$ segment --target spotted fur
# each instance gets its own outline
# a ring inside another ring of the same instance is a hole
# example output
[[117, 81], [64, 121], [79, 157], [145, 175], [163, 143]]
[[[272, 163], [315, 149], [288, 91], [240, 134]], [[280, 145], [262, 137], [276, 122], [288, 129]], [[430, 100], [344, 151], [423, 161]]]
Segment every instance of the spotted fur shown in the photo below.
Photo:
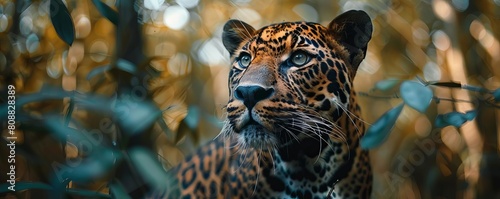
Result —
[[232, 67], [229, 76], [230, 98], [227, 105], [227, 119], [220, 135], [170, 172], [177, 177], [178, 190], [158, 193], [153, 197], [182, 198], [370, 198], [372, 183], [372, 177], [368, 153], [359, 147], [359, 138], [364, 134], [365, 126], [360, 117], [360, 109], [356, 101], [356, 94], [353, 88], [353, 81], [356, 71], [366, 52], [367, 44], [371, 37], [372, 25], [369, 16], [363, 11], [349, 11], [336, 18], [326, 27], [316, 23], [304, 22], [288, 22], [270, 25], [257, 30], [242, 21], [231, 20], [224, 25], [223, 40], [224, 45], [231, 55]]

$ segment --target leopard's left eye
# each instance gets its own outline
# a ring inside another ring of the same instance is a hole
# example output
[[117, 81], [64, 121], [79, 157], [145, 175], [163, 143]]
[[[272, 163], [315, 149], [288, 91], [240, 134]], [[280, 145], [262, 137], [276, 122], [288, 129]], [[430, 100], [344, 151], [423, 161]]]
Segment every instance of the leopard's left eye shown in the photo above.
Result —
[[238, 60], [239, 66], [244, 69], [247, 68], [250, 64], [252, 60], [250, 54], [243, 52], [242, 52], [239, 57]]
[[302, 66], [306, 64], [310, 61], [310, 55], [302, 51], [298, 51], [298, 52], [293, 53], [291, 57], [290, 56], [290, 61], [296, 66]]

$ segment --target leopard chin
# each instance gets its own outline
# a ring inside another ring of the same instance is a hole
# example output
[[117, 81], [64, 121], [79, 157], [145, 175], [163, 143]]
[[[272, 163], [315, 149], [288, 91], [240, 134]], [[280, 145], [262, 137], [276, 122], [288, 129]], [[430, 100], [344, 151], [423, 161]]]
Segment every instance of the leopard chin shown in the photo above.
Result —
[[276, 148], [278, 145], [278, 140], [274, 134], [261, 125], [256, 123], [251, 123], [242, 128], [239, 132], [235, 134], [237, 138], [238, 145], [242, 146], [244, 148], [250, 147], [256, 150], [269, 151]]

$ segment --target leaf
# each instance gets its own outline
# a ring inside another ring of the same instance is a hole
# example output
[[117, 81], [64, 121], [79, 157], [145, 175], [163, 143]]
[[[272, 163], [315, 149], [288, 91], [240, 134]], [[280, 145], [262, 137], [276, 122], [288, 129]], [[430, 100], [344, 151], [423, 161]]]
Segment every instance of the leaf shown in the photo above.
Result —
[[[96, 139], [90, 132], [76, 130], [63, 125], [61, 116], [46, 115], [44, 121], [46, 125], [51, 131], [53, 135], [61, 140], [70, 142], [79, 147], [79, 151], [84, 151], [89, 154], [86, 158], [80, 159], [68, 160], [71, 164], [52, 163], [53, 170], [55, 171], [56, 175], [60, 180], [68, 178], [78, 182], [89, 182], [105, 175], [114, 167], [115, 162], [121, 158], [121, 154], [102, 145], [103, 138], [100, 140]], [[96, 133], [104, 133], [100, 131], [95, 132]]]
[[26, 104], [28, 103], [35, 102], [39, 102], [45, 100], [54, 100], [62, 99], [66, 97], [70, 97], [72, 92], [65, 91], [59, 88], [57, 88], [49, 86], [44, 85], [40, 90], [39, 92], [25, 95], [23, 95], [17, 98], [16, 107], [21, 107]]
[[207, 114], [204, 115], [204, 116], [206, 120], [207, 121], [216, 127], [220, 129], [222, 129], [224, 125], [224, 122], [223, 122], [218, 118], [213, 115]]
[[119, 182], [112, 182], [109, 186], [111, 196], [114, 198], [125, 199], [131, 199], [131, 198], [127, 193], [123, 187]]
[[135, 135], [142, 132], [147, 128], [151, 126], [161, 115], [161, 111], [154, 105], [143, 101], [135, 102], [131, 100], [125, 100], [116, 104], [114, 113], [117, 118], [120, 125], [123, 129], [124, 132], [130, 135]]
[[428, 83], [431, 85], [443, 87], [456, 88], [460, 88], [463, 86], [459, 83], [455, 82], [431, 82], [433, 83]]
[[[16, 181], [15, 186], [15, 190], [18, 191], [26, 190], [31, 189], [37, 189], [50, 190], [53, 188], [49, 185], [44, 183], [36, 182], [24, 182]], [[4, 184], [0, 184], [0, 193], [9, 192], [11, 191], [7, 188], [12, 185], [9, 183], [2, 183]]]
[[167, 174], [163, 169], [159, 163], [154, 157], [152, 153], [147, 150], [143, 148], [135, 147], [137, 148], [132, 148], [129, 152], [131, 162], [135, 167], [140, 175], [148, 185], [153, 186], [153, 188], [158, 189], [165, 188], [168, 184], [169, 178]]
[[362, 138], [360, 142], [361, 146], [365, 150], [374, 148], [382, 144], [386, 140], [394, 126], [398, 117], [400, 114], [404, 106], [404, 103], [401, 104], [393, 108], [385, 113], [373, 124], [368, 129], [366, 133]]
[[[435, 126], [438, 128], [442, 128], [450, 125], [458, 128], [468, 121], [466, 114], [458, 112], [449, 112], [451, 113], [441, 114], [436, 117], [435, 124]], [[471, 117], [469, 116], [468, 116], [469, 118]]]
[[118, 19], [119, 21], [118, 13], [106, 4], [99, 0], [92, 0], [93, 3], [102, 16], [103, 16], [106, 18], [115, 25], [118, 25]]
[[61, 39], [66, 43], [71, 46], [74, 40], [75, 36], [75, 30], [71, 15], [70, 14], [68, 10], [64, 4], [61, 0], [50, 0], [50, 16], [51, 20], [56, 32]]
[[420, 83], [411, 81], [405, 81], [401, 84], [400, 89], [400, 94], [405, 103], [409, 106], [418, 111], [422, 113], [424, 113], [430, 104], [432, 100], [433, 96], [433, 93], [431, 89], [425, 86]]
[[112, 105], [114, 98], [108, 98], [101, 96], [97, 95], [85, 94], [81, 94], [77, 92], [78, 95], [74, 95], [73, 98], [78, 106], [78, 108], [82, 108], [104, 112], [110, 112], [114, 111]]
[[89, 80], [96, 76], [105, 72], [111, 69], [113, 67], [110, 65], [105, 65], [103, 66], [97, 67], [91, 70], [87, 75], [87, 80]]
[[80, 161], [82, 162], [73, 167], [69, 167], [69, 172], [67, 177], [76, 182], [90, 182], [96, 179], [106, 176], [114, 167], [117, 160], [121, 158], [120, 153], [103, 147], [98, 145], [93, 145], [95, 146], [90, 149], [85, 150], [92, 150], [92, 154], [88, 157]]
[[445, 120], [443, 115], [441, 114], [439, 114], [436, 118], [434, 122], [434, 124], [436, 128], [441, 128], [445, 127], [449, 125]]
[[486, 89], [481, 87], [469, 85], [462, 85], [462, 89], [473, 91], [481, 93], [486, 93], [489, 91]]
[[58, 116], [54, 115], [50, 115], [46, 114], [48, 115], [44, 115], [44, 120], [46, 127], [50, 129], [52, 134], [58, 138], [63, 141], [66, 141], [67, 138], [70, 138], [76, 140], [92, 141], [91, 138], [87, 138], [85, 137], [75, 129], [67, 127], [62, 124], [62, 118]]
[[464, 116], [466, 120], [467, 119], [468, 121], [472, 121], [477, 115], [477, 110], [470, 110], [472, 111], [467, 111]]
[[184, 119], [185, 122], [190, 129], [196, 129], [199, 123], [200, 119], [200, 111], [198, 107], [196, 106], [189, 106], [187, 115], [186, 116]]
[[377, 82], [375, 85], [375, 89], [381, 90], [382, 91], [386, 91], [391, 89], [401, 81], [402, 80], [396, 79], [385, 79], [387, 80], [382, 80]]
[[136, 66], [134, 64], [127, 60], [123, 59], [118, 59], [116, 63], [117, 68], [118, 68], [124, 71], [128, 72], [132, 74], [135, 74], [136, 72]]
[[494, 98], [495, 102], [500, 102], [500, 88], [498, 89], [496, 89], [492, 94]]
[[73, 95], [70, 99], [68, 107], [66, 112], [65, 115], [64, 125], [67, 126], [68, 126], [70, 122], [72, 119], [72, 115], [74, 110], [75, 104], [74, 98]]
[[[28, 121], [32, 122], [34, 118], [41, 117], [23, 111], [22, 107], [28, 103], [44, 101], [45, 100], [62, 100], [63, 98], [71, 96], [71, 92], [65, 91], [61, 89], [49, 86], [43, 85], [39, 92], [27, 94], [19, 95], [16, 96], [16, 102], [15, 106], [16, 112], [16, 121], [19, 122], [24, 121]], [[9, 104], [5, 103], [0, 103], [0, 112], [7, 113], [8, 108]], [[8, 114], [0, 114], [0, 121], [6, 121]]]

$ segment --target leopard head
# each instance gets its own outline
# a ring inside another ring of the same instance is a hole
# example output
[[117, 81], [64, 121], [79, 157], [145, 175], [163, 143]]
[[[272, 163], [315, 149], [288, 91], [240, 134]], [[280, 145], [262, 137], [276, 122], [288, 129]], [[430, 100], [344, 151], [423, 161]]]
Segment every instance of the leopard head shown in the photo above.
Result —
[[229, 20], [223, 28], [223, 44], [231, 56], [231, 68], [229, 78], [230, 97], [227, 107], [227, 119], [223, 132], [226, 135], [235, 137], [240, 146], [266, 151], [273, 150], [299, 143], [306, 147], [311, 147], [303, 153], [311, 157], [317, 156], [322, 143], [334, 139], [349, 140], [352, 133], [336, 121], [344, 115], [358, 113], [354, 97], [353, 82], [358, 66], [365, 56], [368, 42], [371, 38], [372, 26], [369, 16], [364, 11], [348, 11], [331, 21], [327, 27], [316, 23], [304, 22], [289, 22], [270, 25], [257, 30], [248, 24], [238, 20]]

